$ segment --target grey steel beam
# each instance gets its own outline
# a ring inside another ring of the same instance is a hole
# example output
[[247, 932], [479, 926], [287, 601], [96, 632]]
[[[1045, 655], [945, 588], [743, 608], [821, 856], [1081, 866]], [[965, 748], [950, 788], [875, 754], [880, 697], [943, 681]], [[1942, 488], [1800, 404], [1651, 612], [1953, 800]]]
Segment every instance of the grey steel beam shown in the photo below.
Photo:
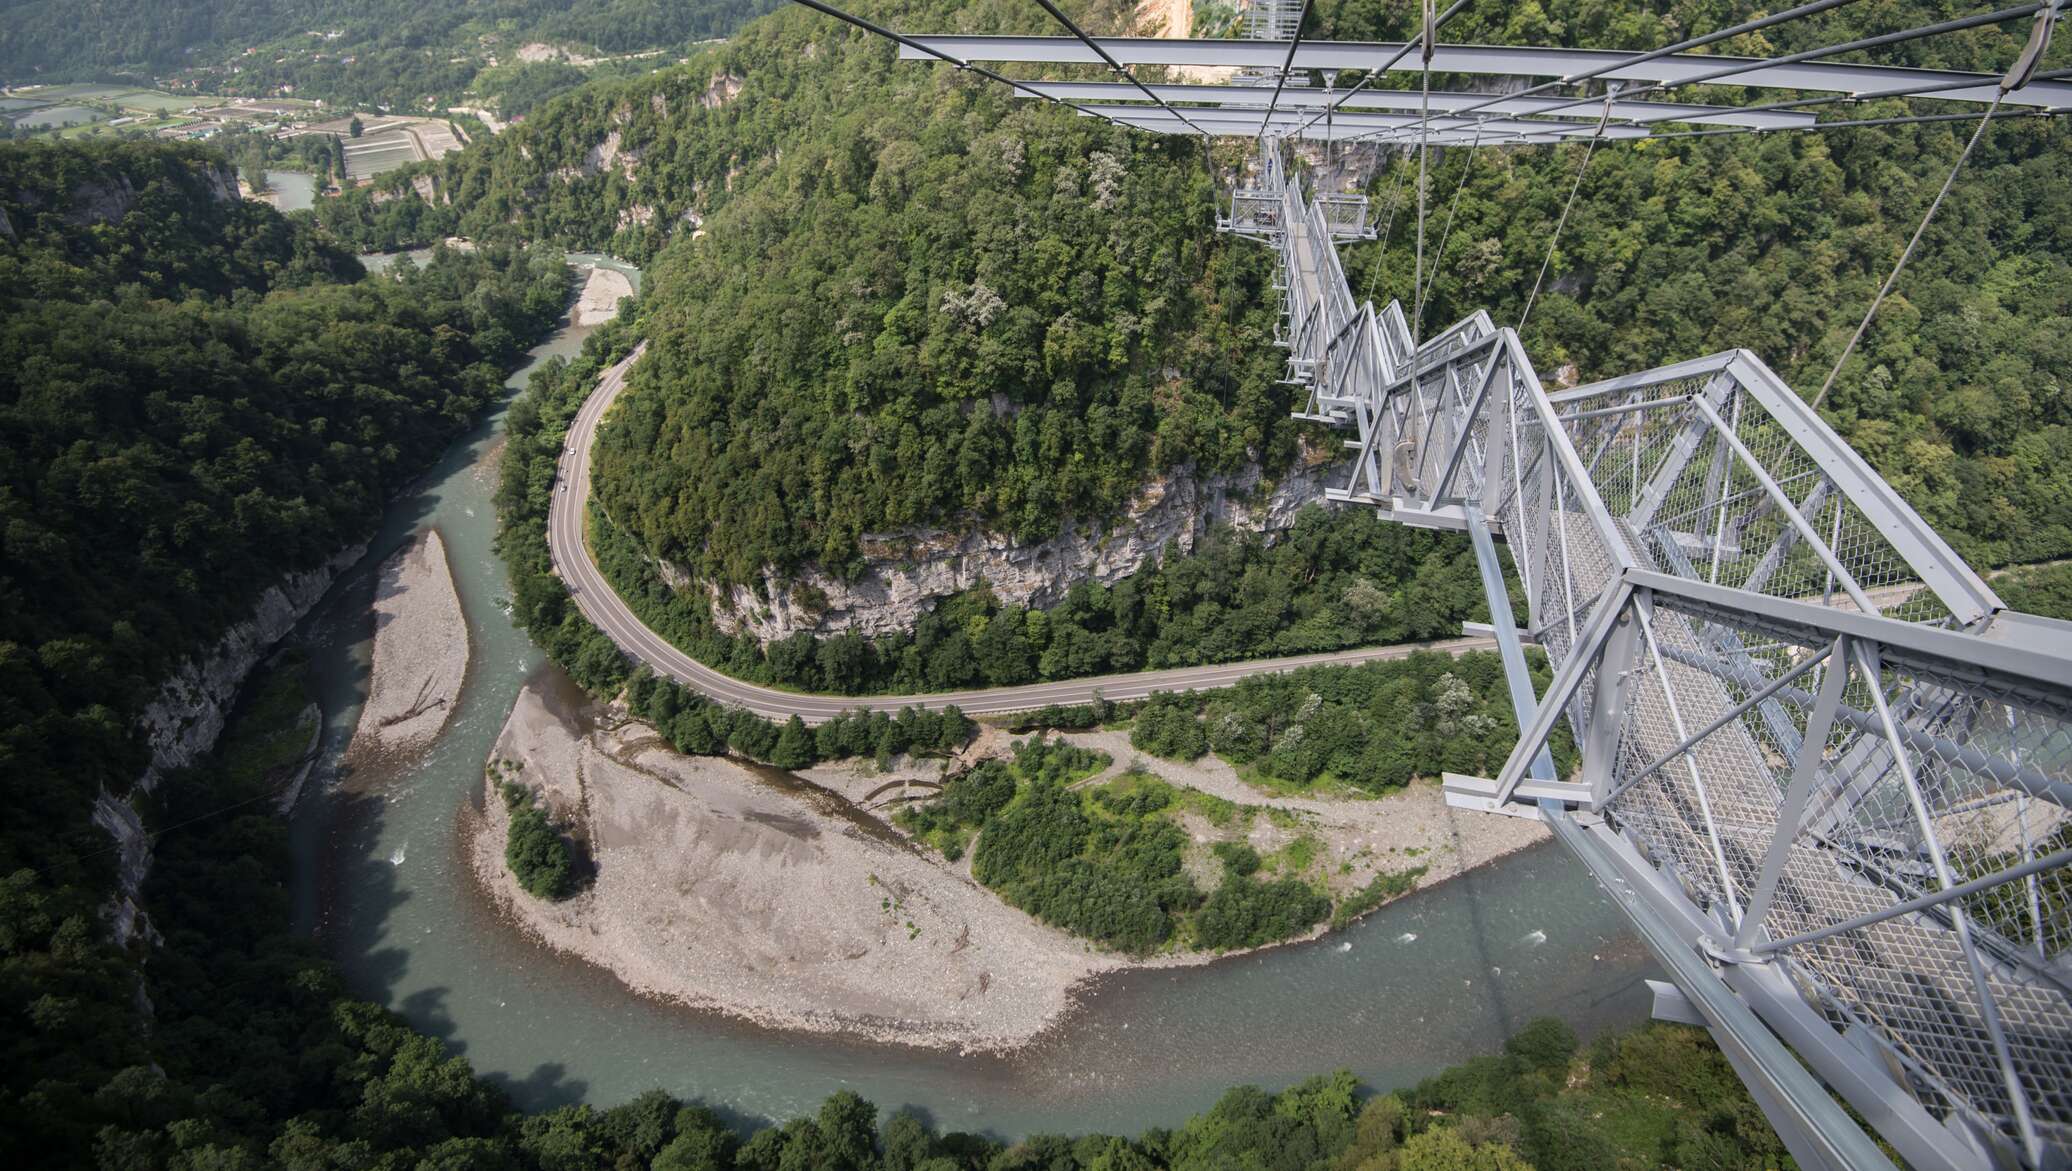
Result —
[[1960, 622], [1969, 626], [2006, 607], [1995, 593], [1865, 460], [1820, 419], [1817, 413], [1754, 354], [1746, 350], [1733, 351], [1728, 370], [1751, 397], [1755, 398], [1921, 577]]
[[[1269, 112], [1263, 109], [1228, 106], [1180, 107], [1189, 120], [1210, 128], [1219, 124], [1261, 125], [1292, 131], [1306, 120], [1306, 112], [1296, 109]], [[1575, 134], [1594, 131], [1595, 120], [1529, 120], [1493, 117], [1485, 126], [1486, 133]], [[1334, 116], [1334, 129], [1365, 132], [1413, 128], [1419, 123], [1416, 115], [1372, 111], [1340, 112]], [[1140, 103], [1132, 105], [1104, 104], [1086, 107], [1100, 116], [1121, 121], [1174, 119], [1175, 114]], [[1645, 138], [1648, 132], [1632, 125], [1608, 128], [1607, 137]]]
[[2054, 692], [2072, 691], [2072, 658], [1954, 630], [1906, 622], [1877, 615], [1766, 595], [1644, 569], [1633, 569], [1625, 575], [1634, 586], [1697, 602], [1721, 611], [1742, 613], [1819, 635], [1823, 642], [1845, 634], [1899, 652], [1906, 657], [1936, 659], [1943, 669], [1960, 678], [1989, 673], [2030, 681]]
[[[1802, 828], [1814, 785], [1823, 763], [1829, 736], [1852, 668], [1847, 637], [1837, 639], [1822, 656], [1828, 666], [1800, 744], [1784, 800], [1752, 896], [1735, 934], [1735, 946], [1745, 950], [1756, 942], [1756, 936], [1767, 917], [1786, 862]], [[1813, 664], [1811, 658], [1766, 690], [1777, 690]]]
[[1557, 803], [1541, 802], [1542, 818], [1592, 873], [1626, 915], [1645, 945], [1707, 1021], [1708, 1030], [1755, 1096], [1794, 1158], [1804, 1167], [1842, 1171], [1890, 1171], [1892, 1164], [1818, 1081], [1701, 957], [1691, 926], [1660, 905], [1669, 897], [1642, 874], [1630, 874], [1614, 851]]
[[[1269, 117], [1263, 110], [1199, 107], [1186, 108], [1186, 119], [1146, 106], [1103, 105], [1087, 107], [1079, 113], [1142, 129], [1163, 132], [1211, 133], [1255, 137], [1262, 131], [1279, 136], [1291, 136], [1304, 119], [1301, 111], [1279, 111]], [[1374, 113], [1354, 114], [1335, 114], [1331, 126], [1314, 125], [1301, 136], [1320, 141], [1343, 141], [1369, 136], [1378, 130], [1407, 131], [1417, 127], [1416, 117]], [[1595, 131], [1594, 124], [1499, 119], [1484, 128], [1485, 133], [1521, 134], [1526, 142], [1557, 142]], [[1616, 126], [1606, 129], [1604, 137], [1614, 139], [1638, 139], [1650, 136], [1643, 127]], [[1473, 141], [1472, 131], [1433, 131], [1433, 143], [1458, 144]]]
[[[1999, 92], [1998, 75], [1889, 66], [1812, 62], [1781, 66], [1760, 65], [1759, 59], [1703, 54], [1677, 54], [1633, 65], [1644, 54], [1601, 50], [1441, 44], [1430, 66], [1435, 73], [1562, 78], [1595, 71], [1611, 81], [1676, 82], [1742, 63], [1753, 67], [1721, 84], [1743, 87], [1903, 96], [1916, 89], [1938, 88], [1937, 99], [1990, 104]], [[1145, 38], [1096, 38], [1104, 49], [1124, 64], [1278, 69], [1286, 53], [1283, 45], [1271, 42]], [[1070, 37], [931, 35], [911, 38], [920, 44], [966, 60], [1063, 64], [1102, 63], [1097, 55]], [[1295, 55], [1292, 68], [1330, 71], [1373, 69], [1383, 65], [1404, 46], [1399, 42], [1305, 41]], [[2006, 105], [2051, 108], [2072, 106], [2072, 83], [2034, 82], [2006, 98]], [[927, 54], [902, 46], [902, 59], [925, 60]], [[1968, 80], [1976, 81], [1972, 88], [1947, 88]]]
[[[1744, 112], [1732, 106], [1685, 103], [1616, 100], [1611, 103], [1612, 120], [1643, 124], [1688, 122], [1773, 129], [1815, 125], [1817, 115], [1792, 111]], [[1281, 95], [1280, 108], [1312, 111], [1336, 104], [1337, 110], [1417, 110], [1421, 95], [1416, 91], [1366, 88], [1356, 93], [1292, 86]], [[1211, 104], [1229, 108], [1265, 108], [1263, 90], [1253, 86], [1156, 83], [1148, 87], [1166, 102]], [[1127, 83], [1095, 82], [1029, 82], [1027, 88], [1041, 95], [1092, 104], [1097, 103], [1141, 101], [1143, 96]], [[1530, 116], [1567, 103], [1557, 98], [1524, 98], [1501, 101], [1487, 109], [1493, 115]], [[1489, 100], [1487, 95], [1455, 92], [1435, 92], [1429, 95], [1434, 113], [1445, 113]]]
[[[1486, 519], [1476, 504], [1468, 503], [1464, 509], [1491, 619], [1518, 727], [1522, 730], [1533, 724], [1537, 710], [1537, 700], [1513, 618], [1500, 564]], [[1549, 751], [1543, 741], [1532, 760], [1528, 774], [1534, 779], [1552, 781], [1559, 779]]]

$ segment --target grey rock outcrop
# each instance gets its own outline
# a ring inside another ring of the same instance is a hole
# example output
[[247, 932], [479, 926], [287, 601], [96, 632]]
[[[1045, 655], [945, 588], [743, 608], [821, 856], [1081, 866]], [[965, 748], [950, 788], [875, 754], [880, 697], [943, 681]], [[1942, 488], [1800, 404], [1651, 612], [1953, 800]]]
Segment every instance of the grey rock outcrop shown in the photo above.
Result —
[[[151, 761], [136, 783], [137, 792], [150, 793], [167, 772], [192, 764], [215, 745], [244, 678], [323, 596], [341, 572], [361, 558], [365, 544], [343, 550], [315, 569], [291, 575], [261, 595], [250, 617], [230, 628], [206, 654], [183, 663], [161, 687], [158, 697], [145, 709], [140, 721], [151, 751]], [[108, 912], [116, 945], [126, 946], [137, 938], [156, 939], [136, 899], [152, 862], [151, 841], [130, 799], [103, 792], [97, 800], [92, 820], [113, 837], [120, 855], [117, 892]]]
[[[1116, 518], [1106, 524], [1070, 523], [1060, 535], [1037, 544], [1020, 544], [1007, 534], [989, 531], [916, 530], [867, 538], [863, 551], [869, 566], [855, 581], [841, 581], [814, 565], [787, 576], [767, 572], [760, 593], [743, 585], [723, 593], [713, 587], [715, 623], [729, 634], [745, 630], [766, 643], [804, 631], [822, 635], [855, 631], [872, 637], [906, 630], [945, 597], [986, 584], [1003, 603], [1041, 608], [1059, 603], [1082, 580], [1108, 585], [1137, 572], [1162, 550], [1190, 551], [1210, 526], [1226, 523], [1237, 530], [1272, 534], [1290, 527], [1303, 506], [1321, 500], [1325, 485], [1344, 482], [1343, 470], [1330, 465], [1292, 467], [1268, 487], [1256, 465], [1237, 475], [1196, 477], [1187, 468], [1147, 483]], [[659, 565], [663, 578], [680, 590], [693, 580], [680, 566]]]

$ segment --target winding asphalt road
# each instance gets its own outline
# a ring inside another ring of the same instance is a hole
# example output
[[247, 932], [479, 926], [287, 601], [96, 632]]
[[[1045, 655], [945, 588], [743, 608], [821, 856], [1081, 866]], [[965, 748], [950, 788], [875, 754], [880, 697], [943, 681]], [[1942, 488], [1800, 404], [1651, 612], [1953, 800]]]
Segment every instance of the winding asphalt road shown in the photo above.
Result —
[[591, 475], [591, 459], [597, 427], [625, 385], [626, 372], [645, 350], [645, 342], [625, 359], [608, 369], [571, 424], [560, 461], [548, 532], [551, 561], [583, 614], [631, 657], [723, 704], [743, 707], [766, 718], [787, 719], [796, 713], [808, 724], [821, 723], [846, 711], [861, 709], [895, 711], [908, 705], [934, 709], [955, 705], [971, 716], [1028, 711], [1048, 705], [1085, 703], [1100, 695], [1111, 700], [1138, 699], [1157, 691], [1206, 690], [1231, 686], [1249, 676], [1323, 664], [1351, 664], [1404, 658], [1421, 649], [1454, 654], [1495, 648], [1492, 638], [1469, 638], [1075, 679], [1061, 682], [902, 696], [845, 697], [791, 692], [741, 681], [700, 663], [643, 624], [603, 577], [585, 542], [585, 515]]

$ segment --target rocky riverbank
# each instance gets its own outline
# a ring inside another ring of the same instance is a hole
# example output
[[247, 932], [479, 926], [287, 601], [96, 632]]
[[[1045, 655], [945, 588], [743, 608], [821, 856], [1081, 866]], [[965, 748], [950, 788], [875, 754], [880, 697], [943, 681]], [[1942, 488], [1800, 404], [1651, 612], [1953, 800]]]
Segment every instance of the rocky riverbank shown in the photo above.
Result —
[[[1018, 1049], [1065, 1015], [1087, 977], [1125, 967], [1202, 965], [1219, 957], [1193, 952], [1141, 960], [1105, 951], [1036, 921], [971, 880], [969, 866], [917, 848], [885, 821], [896, 801], [929, 793], [943, 776], [940, 762], [905, 762], [883, 774], [851, 761], [797, 776], [728, 759], [679, 755], [647, 727], [596, 707], [559, 673], [549, 670], [522, 691], [488, 761], [480, 809], [466, 811], [462, 834], [471, 868], [491, 903], [523, 931], [549, 947], [609, 971], [634, 992], [771, 1026], [969, 1052]], [[1140, 757], [1120, 732], [1071, 736], [1114, 757], [1113, 775], [1133, 766], [1236, 804], [1238, 815], [1212, 826], [1191, 814], [1181, 820], [1205, 859], [1214, 840], [1245, 839], [1266, 856], [1305, 836], [1314, 839], [1315, 869], [1341, 899], [1379, 876], [1424, 867], [1420, 889], [1543, 840], [1547, 832], [1534, 821], [1460, 814], [1445, 805], [1437, 785], [1419, 785], [1382, 800], [1276, 797], [1249, 786], [1220, 760], [1181, 764]], [[582, 891], [563, 902], [546, 902], [522, 892], [503, 859], [508, 819], [499, 789], [506, 781], [525, 786], [578, 842], [590, 875]], [[978, 751], [1006, 750], [996, 733]]]
[[617, 318], [620, 300], [634, 296], [634, 288], [630, 276], [601, 266], [589, 270], [575, 306], [571, 311], [571, 323], [580, 327], [601, 325]]
[[[607, 724], [554, 672], [523, 690], [491, 756], [481, 813], [470, 811], [464, 837], [474, 873], [494, 904], [545, 945], [603, 967], [636, 992], [766, 1025], [968, 1051], [1009, 1049], [1026, 1042], [1067, 1009], [1071, 988], [1088, 976], [1126, 963], [1033, 920], [832, 793], [784, 774], [724, 759], [678, 755], [642, 724]], [[541, 793], [554, 819], [572, 828], [595, 871], [585, 889], [563, 902], [544, 902], [520, 891], [503, 858], [507, 817], [497, 787], [507, 779]]]
[[375, 630], [370, 688], [348, 751], [350, 757], [408, 754], [421, 750], [436, 738], [455, 709], [465, 677], [470, 647], [467, 627], [439, 531], [432, 529], [408, 543], [382, 565], [374, 599]]

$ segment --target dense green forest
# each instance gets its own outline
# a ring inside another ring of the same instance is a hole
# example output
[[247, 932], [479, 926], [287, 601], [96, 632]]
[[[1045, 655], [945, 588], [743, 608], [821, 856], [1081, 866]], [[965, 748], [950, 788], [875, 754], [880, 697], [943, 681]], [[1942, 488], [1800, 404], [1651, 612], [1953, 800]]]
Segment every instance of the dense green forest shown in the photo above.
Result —
[[536, 41], [568, 46], [596, 55], [680, 48], [691, 42], [725, 35], [745, 20], [773, 7], [773, 0], [491, 0], [433, 4], [386, 0], [143, 0], [82, 6], [77, 0], [0, 0], [0, 79], [10, 82], [161, 77], [206, 94], [268, 95], [290, 85], [298, 96], [337, 103], [422, 108], [427, 99], [457, 102], [493, 57], [514, 64], [518, 48]]
[[[222, 156], [186, 145], [21, 143], [0, 146], [0, 473], [0, 771], [13, 812], [0, 834], [0, 1053], [0, 1109], [9, 1119], [0, 1147], [19, 1160], [82, 1165], [100, 1125], [177, 1110], [207, 1088], [146, 1070], [156, 1056], [135, 1013], [137, 971], [111, 946], [101, 911], [110, 894], [115, 852], [88, 815], [98, 792], [127, 793], [146, 761], [136, 717], [171, 669], [248, 614], [260, 592], [291, 571], [309, 569], [370, 532], [384, 504], [500, 390], [504, 371], [560, 312], [570, 286], [559, 255], [492, 247], [370, 280], [351, 256], [265, 206], [238, 202]], [[223, 915], [242, 914], [247, 899], [278, 888], [285, 857], [224, 839], [217, 866]], [[142, 812], [155, 825], [210, 806], [208, 785], [169, 781]], [[154, 903], [169, 941], [201, 929], [184, 896]], [[235, 949], [236, 932], [207, 938], [232, 950], [221, 962], [272, 962]], [[187, 959], [160, 954], [153, 975], [177, 981]]]
[[[1266, 250], [1214, 237], [1197, 145], [1122, 133], [1020, 100], [979, 78], [892, 60], [892, 49], [809, 13], [783, 12], [677, 68], [556, 98], [510, 135], [429, 168], [451, 204], [347, 198], [322, 213], [344, 239], [376, 241], [517, 230], [648, 259], [652, 348], [600, 449], [600, 496], [642, 549], [724, 582], [813, 561], [840, 575], [857, 568], [858, 536], [910, 526], [986, 524], [1030, 538], [1114, 509], [1152, 472], [1288, 466], [1300, 443], [1273, 360]], [[1740, 345], [1755, 350], [1804, 391], [1817, 387], [1971, 127], [1957, 124], [1605, 144], [1595, 155], [1526, 337], [1540, 369], [1604, 377]], [[1824, 407], [1833, 423], [1970, 558], [1985, 564], [2072, 553], [2072, 432], [2064, 389], [2072, 374], [2072, 127], [2011, 119], [1987, 134], [1884, 313]], [[1438, 152], [1431, 186], [1435, 215], [1469, 173], [1427, 314], [1430, 328], [1485, 306], [1502, 322], [1521, 311], [1584, 148]], [[1470, 6], [1447, 32], [1455, 38], [1650, 47], [1748, 15], [1748, 3], [1618, 4], [1557, 0], [1521, 6]], [[1721, 51], [1781, 51], [1954, 14], [1948, 3], [1889, 0], [1840, 10]], [[1880, 61], [2002, 69], [2027, 31], [2020, 21], [1891, 48]], [[897, 27], [1041, 31], [1027, 5], [861, 3]], [[1384, 300], [1408, 292], [1413, 217], [1401, 213], [1389, 241], [1345, 249], [1354, 287]], [[1414, 5], [1352, 0], [1317, 6], [1319, 35], [1386, 38], [1406, 30]], [[1400, 154], [1364, 161], [1379, 212], [1409, 164]], [[1844, 108], [1850, 118], [1904, 112], [1888, 101]], [[590, 156], [610, 134], [621, 154], [612, 166]]]
[[[1229, 690], [1200, 694], [1154, 696], [1138, 709], [1131, 724], [1133, 746], [1157, 756], [1190, 760], [1212, 750], [1258, 781], [1277, 786], [1307, 787], [1316, 784], [1380, 793], [1399, 788], [1415, 777], [1435, 778], [1443, 772], [1494, 776], [1517, 739], [1517, 726], [1497, 655], [1475, 652], [1456, 657], [1419, 652], [1401, 660], [1301, 668], [1291, 673], [1251, 675]], [[1553, 737], [1557, 765], [1565, 774], [1576, 761], [1565, 723]], [[1550, 680], [1543, 655], [1529, 651], [1536, 689], [1544, 691]], [[1065, 713], [1059, 726], [1075, 722]]]
[[247, 613], [259, 593], [289, 571], [311, 568], [370, 529], [387, 499], [499, 391], [503, 371], [560, 311], [569, 279], [558, 257], [496, 249], [444, 256], [395, 280], [361, 280], [359, 263], [264, 206], [237, 202], [218, 157], [189, 146], [13, 144], [0, 149], [0, 208], [14, 232], [0, 241], [0, 529], [6, 535], [0, 579], [0, 633], [8, 781], [41, 792], [0, 843], [0, 868], [38, 860], [66, 882], [85, 878], [74, 856], [97, 852], [82, 812], [100, 786], [123, 792], [136, 756], [127, 724], [175, 663]]

